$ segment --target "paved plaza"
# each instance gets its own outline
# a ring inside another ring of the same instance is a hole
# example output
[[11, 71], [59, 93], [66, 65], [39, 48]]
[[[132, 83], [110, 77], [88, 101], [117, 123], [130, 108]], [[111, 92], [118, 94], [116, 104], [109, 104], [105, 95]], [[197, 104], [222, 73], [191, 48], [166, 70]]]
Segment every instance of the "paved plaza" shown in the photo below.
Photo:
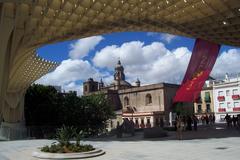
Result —
[[[135, 137], [125, 137], [120, 139], [116, 139], [115, 137], [100, 138], [84, 141], [84, 143], [89, 143], [95, 146], [104, 150], [106, 154], [102, 156], [93, 158], [88, 158], [94, 160], [216, 160], [235, 160], [239, 159], [240, 155], [240, 132], [234, 128], [227, 129], [223, 124], [219, 126], [201, 127], [197, 132], [191, 131], [184, 132], [184, 140], [180, 141], [175, 139], [175, 132], [169, 132], [169, 136], [165, 138], [149, 139], [142, 139], [142, 133], [138, 132]], [[36, 160], [38, 159], [31, 156], [32, 152], [37, 150], [37, 148], [42, 146], [46, 144], [50, 144], [52, 141], [48, 140], [25, 140], [23, 141], [10, 141], [0, 142], [0, 160]]]

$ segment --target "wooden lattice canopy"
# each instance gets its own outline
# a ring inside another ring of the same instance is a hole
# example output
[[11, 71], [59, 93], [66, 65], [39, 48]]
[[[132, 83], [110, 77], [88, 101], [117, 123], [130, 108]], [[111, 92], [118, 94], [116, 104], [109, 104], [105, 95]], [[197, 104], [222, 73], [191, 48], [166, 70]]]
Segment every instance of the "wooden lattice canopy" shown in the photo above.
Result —
[[23, 114], [23, 102], [24, 92], [30, 84], [50, 70], [56, 68], [57, 64], [43, 60], [35, 56], [35, 49], [46, 44], [75, 39], [106, 33], [126, 31], [141, 31], [162, 32], [196, 38], [200, 38], [217, 43], [235, 46], [240, 46], [240, 0], [0, 0], [0, 114], [2, 114], [6, 122], [17, 122], [22, 120]]
[[[25, 70], [17, 64], [24, 64], [27, 69], [26, 62], [32, 54], [34, 54], [33, 50], [43, 45], [60, 41], [75, 39], [90, 36], [106, 33], [126, 31], [149, 31], [162, 32], [196, 38], [202, 38], [217, 43], [236, 46], [240, 46], [240, 0], [3, 0], [0, 4], [0, 14], [2, 26], [0, 30], [3, 33], [4, 25], [8, 19], [14, 21], [13, 25], [14, 36], [17, 40], [17, 50], [12, 59], [13, 63], [10, 72], [10, 79], [18, 74], [24, 75]], [[38, 67], [32, 67], [29, 65], [29, 72], [40, 73], [35, 78], [29, 77], [29, 82], [33, 81], [47, 72], [37, 71]], [[39, 62], [39, 68], [43, 67]]]

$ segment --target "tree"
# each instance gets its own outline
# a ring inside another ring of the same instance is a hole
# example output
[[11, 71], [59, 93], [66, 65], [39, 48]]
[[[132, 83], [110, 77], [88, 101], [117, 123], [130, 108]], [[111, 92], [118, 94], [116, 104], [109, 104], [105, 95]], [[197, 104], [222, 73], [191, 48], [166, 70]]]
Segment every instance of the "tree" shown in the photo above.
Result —
[[86, 134], [91, 135], [97, 134], [105, 129], [106, 121], [114, 116], [113, 108], [109, 102], [105, 95], [101, 94], [92, 95], [88, 96], [78, 97], [75, 92], [63, 93], [58, 93], [54, 87], [35, 84], [28, 88], [25, 98], [25, 114], [26, 124], [29, 126], [47, 126], [58, 127], [64, 125], [69, 126], [73, 126], [79, 130], [77, 131], [83, 130]]
[[113, 105], [112, 107], [109, 101], [104, 94], [95, 94], [97, 95], [93, 95], [82, 97], [82, 104], [85, 116], [85, 121], [87, 121], [87, 127], [85, 128], [89, 128], [88, 132], [92, 133], [90, 134], [95, 134], [100, 132], [104, 130], [102, 129], [105, 129], [106, 123], [106, 121], [114, 117], [115, 115], [113, 111]]
[[57, 125], [58, 121], [58, 114], [56, 114], [58, 110], [58, 94], [55, 88], [51, 86], [45, 86], [36, 84], [32, 84], [34, 85], [30, 86], [26, 93], [25, 100], [25, 113], [26, 125]]

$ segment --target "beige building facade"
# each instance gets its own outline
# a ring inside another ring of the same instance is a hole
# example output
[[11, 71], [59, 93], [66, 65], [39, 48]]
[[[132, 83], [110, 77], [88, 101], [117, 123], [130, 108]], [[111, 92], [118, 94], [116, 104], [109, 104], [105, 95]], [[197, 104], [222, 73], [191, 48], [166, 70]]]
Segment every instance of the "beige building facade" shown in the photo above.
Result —
[[[113, 129], [116, 125], [118, 120], [121, 124], [123, 117], [133, 121], [135, 125], [135, 128], [147, 128], [159, 126], [170, 125], [172, 121], [172, 116], [173, 106], [172, 101], [174, 97], [179, 86], [175, 84], [161, 83], [142, 86], [138, 78], [134, 86], [125, 81], [124, 69], [119, 60], [115, 68], [114, 79], [110, 86], [105, 86], [101, 79], [100, 83], [95, 81], [91, 78], [83, 84], [83, 92], [85, 96], [101, 92], [107, 95], [111, 103], [112, 103], [117, 114], [117, 119], [111, 122]], [[192, 111], [193, 105], [188, 105], [184, 108]]]
[[212, 86], [210, 87], [204, 87], [201, 92], [198, 99], [194, 104], [194, 112], [196, 116], [200, 118], [202, 116], [208, 115], [210, 114], [214, 114], [214, 105], [213, 92], [213, 88]]
[[130, 88], [129, 89], [119, 90], [119, 97], [121, 102], [122, 110], [122, 117], [125, 118], [132, 119], [135, 124], [136, 129], [137, 128], [145, 128], [158, 126], [169, 125], [170, 123], [170, 119], [169, 114], [172, 110], [172, 100], [179, 86], [177, 85], [164, 83], [161, 83], [157, 84], [143, 86]]

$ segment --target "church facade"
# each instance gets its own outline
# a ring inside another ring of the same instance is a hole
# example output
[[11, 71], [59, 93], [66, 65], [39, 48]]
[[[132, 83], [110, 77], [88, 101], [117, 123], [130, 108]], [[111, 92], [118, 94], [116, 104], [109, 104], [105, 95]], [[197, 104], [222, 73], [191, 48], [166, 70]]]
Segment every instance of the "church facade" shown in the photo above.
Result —
[[[171, 125], [172, 121], [172, 101], [179, 86], [175, 84], [161, 83], [141, 86], [140, 80], [139, 82], [138, 78], [134, 85], [132, 85], [125, 80], [124, 67], [122, 66], [119, 60], [115, 68], [114, 78], [113, 82], [109, 85], [105, 86], [102, 80], [99, 82], [95, 81], [91, 78], [87, 81], [83, 83], [83, 92], [84, 96], [91, 94], [96, 94], [102, 92], [107, 96], [114, 107], [117, 114], [117, 120], [111, 122], [111, 128], [116, 126], [117, 121], [121, 123], [123, 118], [127, 118], [134, 121], [135, 128], [148, 128], [158, 126]], [[192, 105], [186, 106], [186, 109], [192, 110]]]

